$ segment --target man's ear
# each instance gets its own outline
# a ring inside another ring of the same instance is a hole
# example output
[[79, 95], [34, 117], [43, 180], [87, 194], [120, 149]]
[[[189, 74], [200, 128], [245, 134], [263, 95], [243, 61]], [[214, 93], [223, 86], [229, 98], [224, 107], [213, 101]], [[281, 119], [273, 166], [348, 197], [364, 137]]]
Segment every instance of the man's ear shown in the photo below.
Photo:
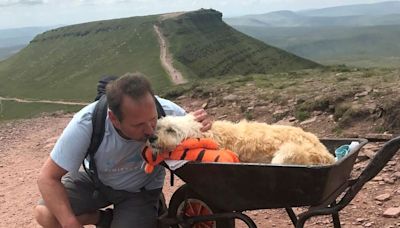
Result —
[[120, 126], [121, 124], [119, 120], [114, 113], [110, 110], [109, 109], [108, 114], [110, 119], [115, 128], [120, 129]]

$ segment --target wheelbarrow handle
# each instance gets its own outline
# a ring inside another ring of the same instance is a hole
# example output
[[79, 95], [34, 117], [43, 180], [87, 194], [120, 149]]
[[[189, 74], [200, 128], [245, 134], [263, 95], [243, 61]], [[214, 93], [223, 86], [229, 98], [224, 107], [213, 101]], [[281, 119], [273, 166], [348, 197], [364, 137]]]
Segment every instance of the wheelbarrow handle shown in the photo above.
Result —
[[397, 137], [392, 139], [385, 143], [382, 147], [376, 154], [363, 171], [358, 178], [359, 179], [365, 180], [365, 183], [369, 181], [377, 175], [386, 165], [394, 156], [396, 154], [400, 147], [400, 136]]
[[311, 217], [317, 215], [326, 215], [330, 214], [334, 215], [336, 214], [351, 202], [351, 201], [367, 182], [373, 178], [384, 168], [388, 161], [392, 159], [392, 158], [400, 148], [400, 136], [395, 138], [394, 138], [384, 144], [367, 166], [361, 173], [358, 178], [354, 179], [348, 181], [348, 187], [344, 195], [337, 204], [336, 200], [332, 203], [330, 207], [316, 208], [307, 211], [302, 213], [298, 216], [299, 218], [296, 224], [296, 227], [303, 227], [306, 220]]
[[400, 148], [400, 136], [392, 139], [385, 143], [382, 147], [376, 154], [359, 176], [359, 177], [349, 182], [349, 188], [346, 193], [337, 205], [337, 206], [342, 208], [348, 204], [368, 181], [369, 181], [377, 175], [394, 156]]

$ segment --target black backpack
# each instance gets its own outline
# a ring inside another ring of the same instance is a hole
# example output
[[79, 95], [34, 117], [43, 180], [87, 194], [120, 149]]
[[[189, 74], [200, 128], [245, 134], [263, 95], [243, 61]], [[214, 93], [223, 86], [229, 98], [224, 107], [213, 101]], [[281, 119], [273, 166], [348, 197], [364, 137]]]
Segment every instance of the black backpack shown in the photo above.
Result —
[[[90, 145], [87, 151], [85, 156], [89, 161], [89, 168], [86, 167], [83, 160], [83, 166], [85, 171], [94, 183], [95, 190], [92, 196], [96, 198], [98, 196], [100, 187], [102, 184], [99, 179], [94, 157], [103, 139], [105, 130], [105, 122], [108, 108], [106, 95], [105, 94], [106, 89], [106, 85], [110, 82], [118, 78], [114, 76], [104, 76], [99, 81], [97, 87], [97, 95], [94, 101], [99, 100], [95, 107], [94, 111], [92, 115], [92, 122], [93, 130]], [[158, 114], [158, 118], [164, 117], [165, 113], [161, 105], [155, 97], [154, 98]]]

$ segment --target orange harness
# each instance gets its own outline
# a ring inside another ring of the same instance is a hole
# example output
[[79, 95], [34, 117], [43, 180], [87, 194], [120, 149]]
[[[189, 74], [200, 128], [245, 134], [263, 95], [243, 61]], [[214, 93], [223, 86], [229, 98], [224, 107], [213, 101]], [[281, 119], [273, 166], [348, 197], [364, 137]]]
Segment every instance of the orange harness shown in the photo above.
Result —
[[187, 139], [183, 141], [172, 151], [164, 151], [156, 155], [153, 154], [151, 147], [146, 146], [142, 152], [142, 155], [146, 163], [145, 168], [145, 173], [151, 173], [156, 165], [160, 163], [164, 160], [185, 160], [203, 162], [239, 162], [238, 156], [233, 152], [229, 150], [225, 149], [218, 149], [217, 143], [211, 139], [205, 138], [199, 139]]

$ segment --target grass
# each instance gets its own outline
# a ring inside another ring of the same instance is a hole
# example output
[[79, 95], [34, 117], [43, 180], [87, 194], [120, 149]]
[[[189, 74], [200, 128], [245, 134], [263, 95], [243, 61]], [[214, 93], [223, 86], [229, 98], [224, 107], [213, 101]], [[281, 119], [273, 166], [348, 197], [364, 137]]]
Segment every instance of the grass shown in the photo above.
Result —
[[[297, 108], [288, 114], [294, 115], [299, 120], [304, 120], [310, 117], [314, 111], [325, 111], [331, 113], [336, 121], [343, 122], [343, 126], [357, 118], [363, 118], [363, 113], [352, 107], [354, 100], [354, 94], [363, 91], [367, 88], [373, 89], [368, 96], [372, 99], [377, 100], [380, 105], [385, 103], [380, 100], [393, 96], [393, 100], [397, 96], [387, 94], [395, 94], [398, 89], [397, 83], [400, 79], [400, 75], [398, 70], [381, 69], [363, 69], [344, 71], [342, 76], [348, 80], [338, 81], [337, 76], [338, 71], [334, 68], [310, 70], [305, 70], [294, 72], [263, 74], [253, 74], [248, 76], [234, 75], [228, 78], [224, 77], [209, 78], [177, 86], [172, 86], [158, 94], [163, 97], [173, 100], [182, 95], [196, 99], [208, 99], [214, 97], [221, 100], [223, 98], [218, 94], [242, 94], [237, 97], [245, 96], [253, 94], [255, 99], [262, 101], [264, 105], [271, 103], [285, 107], [289, 107], [294, 104]], [[33, 116], [43, 111], [50, 112], [62, 109], [73, 112], [75, 107], [59, 105], [52, 105], [24, 104], [3, 101], [1, 119], [20, 118], [25, 118]], [[242, 104], [238, 99], [238, 103], [245, 118], [251, 119], [255, 118], [254, 113], [247, 111], [248, 103]], [[356, 101], [359, 105], [363, 106], [365, 100], [361, 97]], [[386, 105], [384, 109], [394, 109], [395, 105], [390, 106]], [[366, 74], [370, 75], [367, 77], [363, 76]], [[77, 105], [76, 110], [80, 109]], [[283, 88], [279, 88], [281, 84]]]
[[334, 119], [337, 121], [343, 117], [343, 116], [346, 112], [348, 110], [351, 108], [351, 104], [349, 103], [342, 103], [338, 105], [336, 105], [334, 112]]
[[352, 106], [346, 110], [341, 117], [339, 121], [339, 126], [346, 127], [344, 126], [350, 125], [357, 120], [360, 120], [369, 116], [369, 113], [364, 109], [360, 107], [354, 106]]
[[308, 111], [300, 110], [296, 110], [295, 113], [295, 118], [300, 121], [303, 121], [309, 118], [310, 117], [310, 113]]
[[37, 116], [43, 113], [50, 113], [62, 110], [64, 112], [76, 112], [83, 107], [79, 105], [62, 105], [54, 104], [32, 103], [21, 103], [13, 101], [8, 101], [0, 100], [0, 121], [4, 121], [14, 119], [23, 119], [32, 118]]
[[191, 77], [207, 78], [225, 75], [246, 75], [254, 73], [263, 73], [284, 71], [318, 67], [318, 64], [298, 57], [294, 55], [263, 43], [239, 32], [231, 28], [221, 20], [221, 14], [216, 11], [201, 10], [195, 12], [189, 13], [170, 20], [166, 20], [161, 23], [162, 30], [164, 34], [170, 42], [171, 50], [174, 54], [175, 59], [191, 72]]
[[101, 76], [106, 74], [121, 75], [127, 72], [142, 72], [152, 81], [156, 91], [160, 91], [172, 84], [161, 66], [159, 56], [159, 45], [152, 26], [157, 20], [157, 16], [146, 16], [88, 23], [64, 27], [49, 31], [39, 35], [25, 48], [18, 54], [0, 63], [0, 95], [12, 97], [44, 99], [60, 99], [80, 101], [87, 101], [92, 99], [96, 92], [96, 83]]

